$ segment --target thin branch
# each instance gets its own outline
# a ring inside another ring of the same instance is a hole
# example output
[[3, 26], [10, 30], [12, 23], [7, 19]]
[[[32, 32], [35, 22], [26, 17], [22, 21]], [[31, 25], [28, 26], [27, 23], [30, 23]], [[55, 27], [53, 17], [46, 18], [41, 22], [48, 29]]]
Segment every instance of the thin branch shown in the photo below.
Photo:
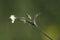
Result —
[[48, 40], [54, 40], [42, 30], [37, 27], [36, 28], [37, 30], [48, 38], [50, 39]]
[[26, 22], [27, 22], [32, 25], [35, 26], [33, 27], [37, 29], [37, 30], [48, 38], [50, 39], [48, 40], [54, 40], [52, 38], [40, 29], [37, 27], [39, 26], [37, 26], [31, 21], [26, 20]]

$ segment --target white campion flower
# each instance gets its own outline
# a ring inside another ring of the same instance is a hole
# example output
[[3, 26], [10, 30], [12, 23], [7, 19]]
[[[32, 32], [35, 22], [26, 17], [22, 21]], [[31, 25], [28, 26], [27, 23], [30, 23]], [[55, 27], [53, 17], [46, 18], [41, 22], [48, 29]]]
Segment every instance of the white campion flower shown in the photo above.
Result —
[[10, 22], [14, 23], [16, 18], [15, 15], [11, 15], [10, 18], [12, 21]]

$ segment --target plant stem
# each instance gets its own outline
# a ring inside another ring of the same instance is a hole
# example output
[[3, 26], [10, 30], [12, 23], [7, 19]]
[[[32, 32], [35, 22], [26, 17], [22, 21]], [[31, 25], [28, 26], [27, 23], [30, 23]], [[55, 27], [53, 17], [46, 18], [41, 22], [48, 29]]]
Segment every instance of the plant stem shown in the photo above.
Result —
[[53, 40], [51, 37], [44, 32], [42, 32], [44, 31], [40, 29], [34, 25], [34, 26], [37, 30], [48, 38], [50, 39], [48, 40]]

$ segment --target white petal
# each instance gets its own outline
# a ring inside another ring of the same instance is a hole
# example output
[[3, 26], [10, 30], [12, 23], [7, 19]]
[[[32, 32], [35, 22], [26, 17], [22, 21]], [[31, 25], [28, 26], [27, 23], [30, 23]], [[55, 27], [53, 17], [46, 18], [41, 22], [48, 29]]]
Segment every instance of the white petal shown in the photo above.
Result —
[[14, 21], [11, 22], [14, 23]]
[[13, 24], [16, 18], [14, 15], [11, 15], [10, 18], [12, 21], [11, 21]]

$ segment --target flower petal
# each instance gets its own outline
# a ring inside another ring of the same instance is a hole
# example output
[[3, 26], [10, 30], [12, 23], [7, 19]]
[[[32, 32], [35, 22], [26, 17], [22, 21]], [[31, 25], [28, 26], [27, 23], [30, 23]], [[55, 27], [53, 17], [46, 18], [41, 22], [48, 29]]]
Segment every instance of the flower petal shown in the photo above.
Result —
[[16, 18], [14, 15], [11, 15], [10, 18], [12, 21], [11, 21], [13, 24]]

